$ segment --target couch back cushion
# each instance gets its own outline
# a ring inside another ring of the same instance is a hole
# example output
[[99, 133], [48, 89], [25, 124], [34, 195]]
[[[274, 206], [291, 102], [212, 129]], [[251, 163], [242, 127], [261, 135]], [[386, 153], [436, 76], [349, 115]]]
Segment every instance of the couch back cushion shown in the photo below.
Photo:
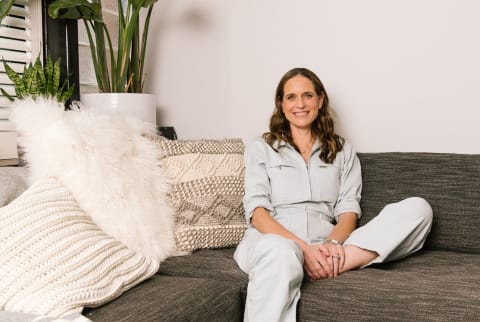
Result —
[[13, 167], [0, 167], [0, 207], [6, 205], [12, 201], [20, 195], [23, 191], [27, 189], [28, 185], [27, 180], [27, 169], [24, 167]]
[[426, 199], [432, 207], [434, 216], [432, 230], [424, 248], [433, 249], [444, 249], [480, 253], [480, 155], [451, 154], [447, 153], [405, 153], [393, 152], [391, 153], [358, 153], [362, 165], [363, 181], [363, 188], [361, 205], [363, 213], [360, 224], [364, 224], [380, 212], [385, 205], [412, 196], [417, 196]]

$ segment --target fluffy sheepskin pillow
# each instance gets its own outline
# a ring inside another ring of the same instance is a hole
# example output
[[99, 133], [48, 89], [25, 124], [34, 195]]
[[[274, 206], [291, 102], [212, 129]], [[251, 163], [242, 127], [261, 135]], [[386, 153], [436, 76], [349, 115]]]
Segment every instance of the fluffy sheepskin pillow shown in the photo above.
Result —
[[59, 317], [81, 312], [84, 306], [98, 306], [114, 299], [128, 289], [154, 274], [158, 269], [158, 262], [130, 249], [114, 238], [104, 233], [78, 205], [70, 192], [54, 178], [37, 181], [20, 196], [8, 205], [0, 209], [0, 310], [37, 314]]
[[64, 111], [62, 106], [52, 100], [27, 100], [13, 103], [10, 119], [19, 134], [19, 144], [25, 153], [24, 157], [30, 169], [30, 182], [43, 178], [55, 177], [70, 190], [82, 209], [91, 216], [94, 222], [108, 234], [117, 238], [132, 249], [137, 250], [157, 261], [161, 261], [175, 252], [173, 211], [166, 197], [171, 185], [163, 169], [158, 166], [159, 150], [147, 135], [156, 135], [154, 127], [128, 116], [112, 114], [97, 114], [84, 110]]

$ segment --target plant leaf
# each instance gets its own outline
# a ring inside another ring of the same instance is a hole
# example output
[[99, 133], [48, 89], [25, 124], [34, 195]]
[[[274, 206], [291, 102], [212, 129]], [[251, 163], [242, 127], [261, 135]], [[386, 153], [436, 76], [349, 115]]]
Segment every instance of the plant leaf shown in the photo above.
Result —
[[48, 93], [52, 95], [58, 91], [60, 82], [61, 71], [60, 64], [60, 59], [55, 62], [53, 70], [53, 78], [52, 91]]
[[73, 84], [66, 92], [59, 92], [57, 96], [57, 100], [62, 103], [66, 102], [73, 94], [75, 87]]
[[[46, 64], [42, 67], [40, 57], [37, 58], [34, 64], [30, 63], [24, 67], [23, 74], [18, 74], [3, 60], [5, 70], [10, 79], [14, 82], [15, 92], [17, 99], [22, 100], [28, 97], [32, 97], [34, 100], [38, 97], [51, 97], [55, 98], [61, 102], [65, 102], [69, 97], [73, 95], [74, 89], [73, 84], [68, 90], [64, 90], [64, 86], [68, 85], [68, 81], [66, 79], [61, 89], [59, 88], [60, 76], [60, 65], [61, 61], [59, 58], [54, 64], [50, 55], [48, 55]], [[2, 94], [12, 101], [12, 97], [2, 89]]]
[[92, 20], [102, 22], [102, 8], [100, 3], [98, 2], [91, 3], [86, 0], [58, 0], [53, 2], [49, 6], [48, 11], [50, 16], [55, 19], [59, 18], [62, 19], [73, 19], [77, 20], [79, 19]]
[[130, 0], [128, 1], [134, 8], [141, 7], [147, 8], [156, 2], [158, 1], [156, 0]]
[[[132, 76], [130, 72], [129, 74], [130, 61], [132, 58], [130, 54], [131, 52], [131, 46], [134, 35], [135, 30], [139, 28], [137, 27], [140, 10], [140, 8], [137, 8], [131, 13], [130, 20], [126, 20], [125, 29], [119, 30], [119, 34], [123, 37], [119, 37], [117, 70], [118, 74], [121, 84], [119, 84], [119, 91], [124, 92], [128, 92], [128, 89], [131, 82]], [[120, 88], [123, 83], [124, 88], [123, 91]]]
[[135, 92], [142, 93], [143, 91], [143, 87], [144, 79], [143, 81], [144, 73], [143, 74], [145, 58], [146, 49], [146, 45], [148, 37], [148, 33], [149, 29], [150, 19], [153, 9], [153, 4], [149, 7], [148, 11], [144, 24], [144, 28], [142, 38], [142, 42], [140, 54], [139, 59], [138, 78], [138, 87]]
[[9, 101], [13, 102], [14, 100], [14, 98], [7, 93], [3, 88], [0, 88], [0, 93], [1, 91], [2, 95], [6, 97]]
[[35, 67], [38, 79], [37, 79], [39, 94], [43, 95], [47, 93], [47, 82], [45, 72], [42, 66], [40, 59], [40, 57], [37, 57], [34, 66]]
[[30, 88], [29, 92], [31, 96], [35, 98], [41, 95], [42, 94], [40, 89], [38, 80], [39, 78], [39, 73], [41, 73], [41, 67], [40, 70], [34, 65], [32, 65], [31, 68], [30, 78], [30, 82], [29, 86]]
[[32, 63], [29, 63], [24, 69], [23, 77], [22, 78], [24, 86], [24, 91], [22, 92], [17, 93], [17, 95], [20, 99], [24, 99], [28, 96], [32, 96], [35, 100], [36, 97], [35, 92], [32, 92], [32, 85], [33, 79], [36, 75], [35, 71], [33, 67]]
[[51, 57], [52, 56], [48, 56], [46, 65], [44, 66], [46, 81], [46, 93], [50, 93], [53, 91], [54, 75], [54, 70], [53, 63]]
[[11, 8], [14, 3], [14, 0], [0, 0], [0, 23], [3, 19], [3, 18], [7, 16]]
[[5, 60], [3, 60], [3, 65], [7, 75], [12, 82], [13, 82], [15, 87], [23, 87], [23, 83], [21, 77], [7, 64]]

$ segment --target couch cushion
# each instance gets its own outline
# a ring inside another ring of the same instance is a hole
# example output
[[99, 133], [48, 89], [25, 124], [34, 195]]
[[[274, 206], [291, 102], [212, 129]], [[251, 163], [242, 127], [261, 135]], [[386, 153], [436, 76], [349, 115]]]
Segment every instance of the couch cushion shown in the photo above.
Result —
[[118, 322], [145, 321], [242, 321], [243, 311], [238, 286], [224, 281], [195, 278], [190, 278], [156, 275], [132, 289], [116, 300], [106, 305], [93, 309], [84, 310], [83, 314], [93, 321], [114, 321]]
[[7, 204], [13, 200], [23, 192], [27, 187], [27, 169], [24, 167], [0, 167], [0, 207]]
[[334, 279], [304, 282], [301, 290], [302, 294], [298, 309], [299, 321], [318, 321], [320, 316], [324, 321], [433, 321], [480, 321], [480, 306], [478, 285], [480, 285], [480, 255], [442, 251], [426, 251], [398, 262], [380, 265], [376, 268], [369, 268], [345, 273]]
[[360, 153], [359, 157], [362, 165], [363, 181], [363, 188], [361, 205], [363, 213], [361, 224], [365, 223], [378, 213], [388, 203], [395, 202], [410, 196], [424, 197], [432, 205], [434, 216], [432, 230], [425, 246], [431, 249], [446, 249], [480, 253], [480, 188], [480, 155], [472, 155], [433, 153]]
[[211, 249], [206, 249], [197, 251], [190, 255], [171, 257], [166, 260], [161, 264], [159, 272], [160, 274], [167, 275], [189, 277], [205, 278], [235, 282], [240, 285], [246, 286], [248, 282], [248, 276], [242, 271], [240, 269], [233, 259], [233, 255], [235, 248]]

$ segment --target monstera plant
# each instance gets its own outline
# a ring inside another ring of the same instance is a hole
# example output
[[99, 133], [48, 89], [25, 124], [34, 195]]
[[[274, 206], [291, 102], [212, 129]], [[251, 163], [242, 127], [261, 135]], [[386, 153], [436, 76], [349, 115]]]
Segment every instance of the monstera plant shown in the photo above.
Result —
[[[54, 18], [82, 20], [85, 24], [90, 46], [92, 59], [99, 91], [105, 93], [143, 93], [143, 75], [145, 55], [150, 19], [155, 0], [117, 0], [118, 16], [118, 39], [112, 39], [102, 16], [102, 4], [100, 0], [56, 0], [49, 5], [49, 15]], [[142, 10], [148, 10], [143, 25], [143, 30], [141, 34], [140, 14]]]

